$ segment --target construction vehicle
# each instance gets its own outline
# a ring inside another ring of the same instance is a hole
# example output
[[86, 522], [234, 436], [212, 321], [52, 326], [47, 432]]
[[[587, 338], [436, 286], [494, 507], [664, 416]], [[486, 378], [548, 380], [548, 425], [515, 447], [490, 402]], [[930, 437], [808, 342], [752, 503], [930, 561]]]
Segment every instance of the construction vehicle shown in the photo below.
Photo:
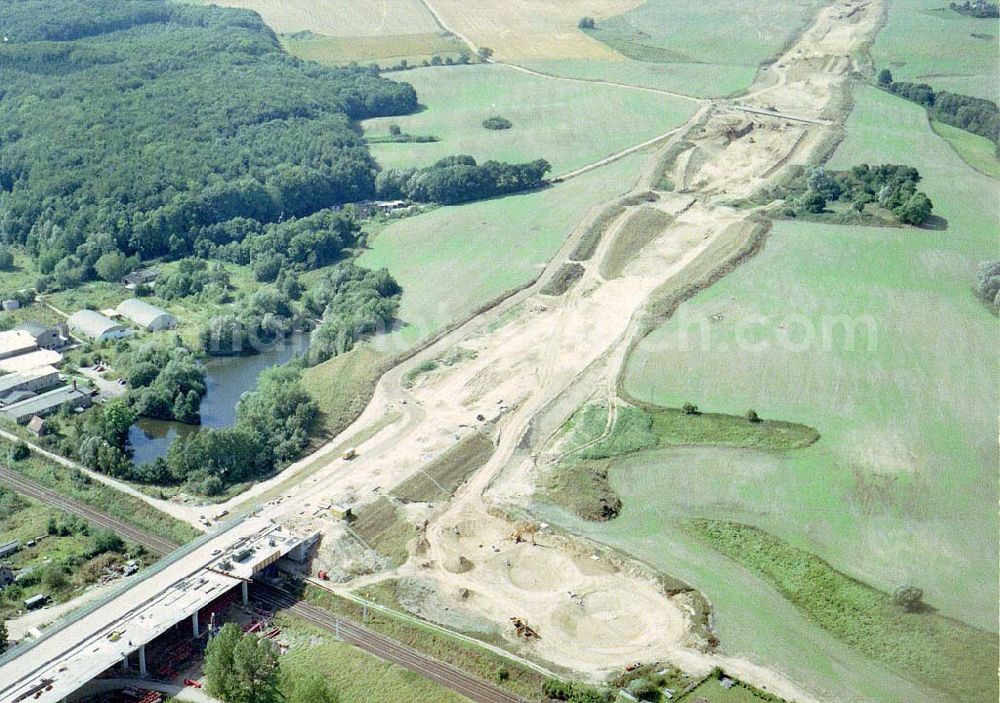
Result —
[[329, 580], [329, 576], [328, 572], [324, 570], [320, 570], [317, 575], [318, 579], [326, 581]]
[[517, 636], [527, 639], [540, 639], [538, 633], [529, 626], [526, 620], [518, 617], [512, 617], [510, 620], [514, 627]]
[[352, 460], [357, 457], [358, 454], [356, 448], [350, 447], [343, 453], [342, 458], [345, 460]]
[[119, 630], [115, 630], [108, 634], [107, 639], [112, 642], [116, 642], [119, 641], [124, 633]]

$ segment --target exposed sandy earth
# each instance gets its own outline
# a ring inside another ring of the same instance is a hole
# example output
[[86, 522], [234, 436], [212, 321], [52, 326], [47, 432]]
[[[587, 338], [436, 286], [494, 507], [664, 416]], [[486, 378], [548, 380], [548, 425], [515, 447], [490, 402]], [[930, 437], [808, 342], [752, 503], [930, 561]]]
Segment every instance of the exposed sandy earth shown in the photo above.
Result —
[[[383, 576], [411, 576], [434, 582], [457, 609], [496, 623], [516, 650], [528, 647], [536, 658], [597, 678], [635, 661], [670, 661], [694, 673], [719, 665], [757, 685], [797, 701], [816, 700], [779, 674], [745, 661], [706, 653], [695, 647], [684, 596], [670, 596], [639, 568], [618, 568], [603, 556], [592, 560], [593, 548], [541, 531], [536, 546], [507, 539], [516, 526], [500, 516], [509, 508], [528, 507], [540, 467], [535, 457], [549, 439], [531, 424], [562, 397], [567, 415], [575, 406], [564, 399], [601, 393], [614, 408], [614, 382], [649, 296], [718, 243], [737, 238], [751, 226], [751, 212], [728, 205], [764, 187], [791, 165], [809, 163], [821, 153], [846, 116], [839, 109], [854, 55], [875, 32], [882, 9], [880, 3], [839, 3], [822, 11], [813, 27], [772, 66], [742, 100], [709, 102], [656, 152], [677, 155], [668, 174], [675, 187], [655, 205], [672, 215], [670, 223], [609, 281], [600, 276], [600, 264], [620, 229], [612, 228], [588, 262], [583, 277], [562, 297], [543, 296], [538, 291], [563, 263], [590, 221], [585, 221], [548, 266], [539, 282], [455, 329], [384, 376], [364, 413], [339, 439], [233, 502], [260, 499], [262, 515], [290, 524], [323, 529], [328, 535], [316, 566], [328, 566], [344, 580], [375, 567], [353, 546], [335, 547], [335, 541], [357, 539], [318, 511], [332, 501], [360, 508], [379, 498], [475, 428], [491, 434], [497, 450], [447, 504], [407, 506], [406, 515], [426, 538], [411, 540], [411, 560]], [[425, 360], [437, 358], [460, 343], [476, 356], [430, 374], [411, 390], [402, 389], [402, 375]], [[358, 457], [350, 462], [338, 457], [345, 440], [375, 426], [382, 428], [357, 445]], [[510, 617], [524, 618], [541, 636], [527, 644], [515, 635]], [[574, 18], [587, 13], [586, 2], [554, 3]], [[462, 3], [466, 9], [482, 6], [485, 19], [504, 3]], [[654, 187], [655, 159], [635, 192]], [[171, 512], [193, 519], [203, 508], [174, 505]], [[767, 112], [772, 107], [785, 116], [740, 112], [742, 105]], [[308, 466], [321, 466], [304, 481], [295, 477]], [[636, 3], [622, 0], [618, 12]]]
[[[842, 3], [823, 9], [816, 22], [747, 95], [746, 105], [766, 111], [773, 108], [785, 116], [739, 112], [740, 102], [714, 103], [662, 146], [661, 153], [681, 149], [670, 174], [675, 187], [656, 204], [675, 217], [612, 281], [600, 277], [599, 265], [617, 231], [611, 229], [574, 287], [561, 297], [542, 296], [537, 291], [566, 258], [583, 226], [547, 268], [539, 283], [462, 326], [384, 377], [371, 404], [347, 435], [394, 411], [400, 418], [359, 446], [359, 457], [350, 462], [333, 458], [325, 469], [288, 491], [283, 503], [266, 507], [265, 516], [323, 527], [312, 514], [319, 505], [334, 500], [360, 506], [379, 497], [475, 427], [491, 433], [497, 449], [490, 461], [475, 473], [448, 504], [408, 511], [427, 540], [412, 540], [410, 561], [392, 574], [434, 580], [457, 608], [498, 623], [515, 647], [524, 648], [509, 623], [511, 616], [525, 619], [541, 636], [528, 645], [536, 657], [596, 678], [636, 660], [669, 660], [691, 671], [704, 671], [716, 664], [787, 698], [815, 700], [784, 677], [748, 662], [706, 653], [692, 647], [686, 604], [634, 569], [617, 569], [604, 559], [592, 560], [587, 546], [540, 532], [537, 546], [507, 539], [515, 525], [499, 516], [504, 506], [529, 505], [538, 469], [533, 454], [548, 438], [530, 433], [532, 420], [583, 378], [613, 401], [614, 381], [647, 300], [664, 282], [681, 273], [716, 240], [734, 237], [751, 225], [749, 212], [726, 205], [760, 190], [791, 164], [809, 163], [819, 155], [845, 115], [838, 110], [855, 53], [876, 30], [882, 7], [877, 3]], [[477, 356], [427, 376], [409, 392], [400, 386], [401, 375], [425, 359], [437, 357], [459, 343]], [[636, 192], [652, 187], [653, 168]]]
[[426, 3], [446, 27], [476, 47], [488, 47], [494, 50], [496, 59], [504, 61], [557, 58], [581, 58], [607, 60], [624, 60], [621, 55], [579, 30], [577, 24], [582, 16], [590, 16], [600, 19], [616, 15], [642, 4], [642, 0], [507, 0], [500, 2], [493, 0], [432, 0]]

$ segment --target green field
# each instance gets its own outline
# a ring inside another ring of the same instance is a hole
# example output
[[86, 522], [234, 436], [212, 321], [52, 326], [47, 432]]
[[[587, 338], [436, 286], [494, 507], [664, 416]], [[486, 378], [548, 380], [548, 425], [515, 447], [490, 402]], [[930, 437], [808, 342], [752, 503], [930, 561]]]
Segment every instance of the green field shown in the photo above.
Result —
[[331, 36], [306, 32], [281, 35], [281, 43], [289, 53], [303, 59], [329, 65], [341, 65], [356, 62], [365, 64], [374, 63], [384, 67], [392, 67], [404, 59], [413, 66], [436, 56], [458, 58], [463, 51], [468, 52], [468, 48], [453, 36], [434, 32], [415, 34], [360, 36], [356, 37]]
[[[901, 162], [919, 167], [937, 214], [948, 222], [945, 230], [856, 227], [780, 222], [761, 253], [691, 302], [637, 346], [624, 382], [631, 395], [673, 407], [689, 401], [714, 411], [738, 414], [753, 406], [761, 415], [805, 423], [821, 432], [820, 442], [787, 454], [711, 447], [665, 449], [624, 458], [609, 477], [625, 503], [619, 519], [597, 525], [555, 515], [578, 529], [631, 552], [704, 591], [716, 607], [722, 648], [771, 662], [816, 689], [834, 691], [850, 685], [877, 701], [934, 700], [933, 694], [902, 683], [818, 629], [773, 590], [670, 528], [674, 519], [686, 516], [716, 517], [749, 522], [822, 557], [839, 570], [887, 592], [904, 582], [919, 585], [939, 612], [994, 632], [997, 596], [995, 487], [997, 483], [996, 416], [996, 321], [970, 292], [975, 263], [995, 253], [997, 183], [967, 167], [949, 145], [932, 133], [922, 108], [874, 89], [862, 89], [848, 124], [848, 136], [832, 159], [830, 168], [846, 168], [860, 162]], [[828, 326], [829, 345], [823, 345], [823, 326], [841, 314], [859, 322], [852, 352], [842, 326]], [[813, 344], [802, 345], [807, 324], [817, 334]]]
[[731, 3], [721, 0], [693, 3], [676, 0], [648, 0], [641, 5], [616, 17], [598, 20], [596, 29], [586, 32], [628, 58], [622, 61], [605, 61], [581, 59], [554, 59], [525, 62], [526, 66], [545, 72], [582, 78], [606, 80], [669, 90], [697, 96], [722, 96], [740, 92], [751, 84], [760, 65], [779, 53], [811, 18], [822, 3], [812, 0], [780, 0], [755, 5], [752, 9], [734, 11]]
[[949, 10], [944, 0], [891, 0], [887, 25], [879, 33], [871, 53], [878, 69], [889, 68], [897, 80], [915, 80], [929, 83], [934, 88], [998, 101], [1000, 97], [1000, 83], [995, 75], [1000, 58], [1000, 20], [971, 18]]
[[[441, 207], [430, 212], [391, 223], [372, 237], [370, 247], [359, 259], [359, 264], [371, 268], [387, 267], [404, 289], [399, 315], [402, 327], [396, 332], [374, 341], [375, 346], [393, 353], [435, 333], [450, 322], [462, 318], [503, 293], [524, 284], [536, 277], [581, 220], [598, 203], [606, 202], [630, 190], [641, 172], [644, 156], [635, 154], [560, 184], [539, 191], [453, 207]], [[442, 296], [443, 285], [449, 293]]]
[[997, 157], [996, 145], [989, 139], [934, 120], [932, 124], [934, 131], [948, 142], [968, 165], [981, 173], [996, 179], [1000, 178], [1000, 161]]
[[[553, 165], [552, 176], [592, 163], [679, 126], [695, 111], [695, 103], [642, 91], [610, 86], [592, 86], [572, 81], [556, 81], [527, 74], [499, 64], [418, 69], [393, 75], [394, 79], [412, 83], [425, 110], [408, 116], [369, 120], [362, 123], [370, 134], [385, 134], [389, 124], [398, 124], [404, 133], [436, 136], [440, 141], [429, 143], [393, 143], [372, 145], [372, 152], [381, 165], [389, 167], [426, 166], [447, 155], [468, 154], [480, 160], [493, 159], [516, 162], [545, 158]], [[487, 130], [482, 125], [483, 119], [497, 114], [513, 122], [509, 130]]]
[[995, 669], [998, 655], [996, 638], [986, 631], [973, 628], [918, 606], [911, 613], [892, 602], [891, 596], [846, 576], [806, 550], [798, 549], [758, 529], [732, 522], [713, 520], [692, 520], [684, 528], [766, 580], [822, 627], [871, 657], [928, 685], [948, 692], [957, 700], [991, 702], [997, 700]]
[[291, 684], [297, 677], [307, 674], [317, 674], [325, 678], [338, 697], [339, 703], [369, 703], [373, 701], [406, 701], [410, 703], [464, 703], [467, 699], [420, 675], [376, 657], [348, 644], [338, 641], [328, 633], [313, 627], [291, 616], [281, 615], [279, 619], [285, 637], [293, 637], [294, 645], [280, 659], [286, 694], [291, 692]]

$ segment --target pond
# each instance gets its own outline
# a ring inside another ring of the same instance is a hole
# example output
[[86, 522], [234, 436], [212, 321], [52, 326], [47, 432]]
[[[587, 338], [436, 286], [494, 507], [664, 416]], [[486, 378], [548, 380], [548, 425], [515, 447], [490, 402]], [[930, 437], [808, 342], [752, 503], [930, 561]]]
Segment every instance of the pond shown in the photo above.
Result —
[[303, 350], [304, 344], [286, 343], [257, 354], [251, 355], [212, 358], [205, 365], [207, 392], [201, 403], [200, 410], [202, 423], [199, 427], [176, 422], [141, 418], [130, 430], [129, 437], [133, 450], [133, 459], [136, 464], [146, 463], [160, 457], [165, 457], [170, 446], [177, 438], [184, 438], [204, 427], [216, 428], [232, 426], [236, 418], [236, 406], [242, 394], [255, 389], [259, 375], [268, 368], [286, 363], [297, 353]]

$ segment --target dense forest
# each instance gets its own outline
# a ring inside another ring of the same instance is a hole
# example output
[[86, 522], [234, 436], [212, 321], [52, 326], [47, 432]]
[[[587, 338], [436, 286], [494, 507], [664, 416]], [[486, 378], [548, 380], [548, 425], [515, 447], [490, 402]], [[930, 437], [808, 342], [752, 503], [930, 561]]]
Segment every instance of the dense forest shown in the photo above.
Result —
[[320, 67], [288, 56], [258, 15], [246, 11], [168, 3], [157, 0], [18, 0], [0, 4], [0, 25], [7, 40], [0, 49], [0, 241], [28, 245], [46, 275], [61, 276], [63, 287], [93, 276], [96, 260], [113, 250], [148, 257], [207, 253], [253, 235], [256, 244], [225, 249], [227, 259], [247, 259], [247, 251], [280, 245], [281, 234], [263, 225], [310, 215], [321, 209], [373, 196], [376, 167], [353, 121], [368, 117], [403, 114], [416, 109], [416, 96], [411, 86], [382, 79], [373, 69]]
[[1000, 111], [996, 103], [989, 100], [943, 91], [935, 91], [927, 83], [895, 82], [889, 69], [883, 69], [878, 76], [879, 86], [899, 96], [922, 105], [927, 108], [932, 117], [942, 122], [990, 139], [1000, 148]]

